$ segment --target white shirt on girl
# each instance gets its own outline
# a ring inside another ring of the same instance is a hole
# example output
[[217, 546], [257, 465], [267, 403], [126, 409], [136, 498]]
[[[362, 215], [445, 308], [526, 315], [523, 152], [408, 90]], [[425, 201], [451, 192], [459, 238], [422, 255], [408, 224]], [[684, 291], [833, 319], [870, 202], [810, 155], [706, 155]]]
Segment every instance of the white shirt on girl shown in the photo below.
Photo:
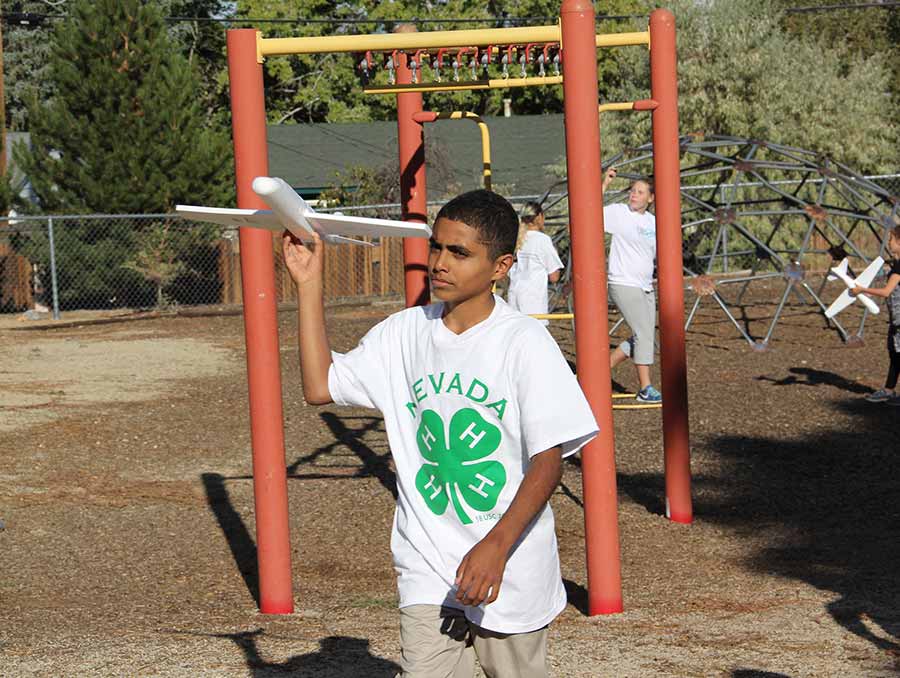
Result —
[[516, 261], [509, 272], [510, 283], [508, 293], [509, 304], [515, 309], [525, 314], [548, 314], [548, 275], [564, 267], [550, 237], [539, 230], [529, 230], [526, 235], [523, 245], [516, 253]]
[[448, 605], [465, 610], [466, 617], [479, 626], [500, 633], [523, 633], [542, 628], [560, 613], [567, 603], [560, 572], [553, 515], [549, 503], [526, 529], [508, 559], [497, 600], [488, 605], [466, 606], [456, 600], [455, 575], [462, 558], [485, 536], [508, 509], [526, 473], [532, 456], [561, 444], [564, 456], [573, 454], [597, 434], [597, 424], [582, 391], [553, 338], [540, 323], [517, 312], [496, 296], [494, 309], [488, 318], [457, 336], [442, 321], [443, 303], [397, 312], [371, 329], [352, 352], [334, 355], [328, 378], [331, 397], [338, 404], [375, 408], [382, 412], [397, 475], [398, 496], [392, 531], [391, 545], [402, 607], [420, 604]]
[[617, 203], [603, 207], [604, 231], [613, 236], [608, 259], [608, 283], [641, 288], [646, 291], [652, 291], [653, 270], [656, 253], [656, 227], [655, 216], [647, 210], [643, 213], [631, 210], [627, 204]]

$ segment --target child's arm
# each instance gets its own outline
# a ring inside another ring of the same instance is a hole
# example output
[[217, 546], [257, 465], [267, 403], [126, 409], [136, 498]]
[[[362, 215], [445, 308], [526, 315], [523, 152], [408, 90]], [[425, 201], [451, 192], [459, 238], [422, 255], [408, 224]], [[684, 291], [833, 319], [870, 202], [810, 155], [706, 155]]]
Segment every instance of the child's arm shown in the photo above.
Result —
[[465, 605], [489, 604], [497, 599], [509, 553], [526, 528], [547, 503], [561, 480], [562, 468], [562, 451], [559, 445], [532, 457], [526, 474], [509, 508], [489, 533], [465, 555], [458, 568], [456, 578], [457, 591], [456, 598]]
[[304, 396], [307, 402], [314, 405], [321, 405], [333, 402], [328, 385], [328, 375], [332, 360], [324, 319], [323, 275], [324, 245], [318, 235], [313, 235], [314, 241], [311, 248], [287, 232], [283, 237], [283, 248], [285, 263], [294, 282], [298, 298], [298, 309], [299, 355]]
[[886, 298], [890, 295], [900, 282], [900, 274], [891, 274], [885, 286], [881, 288], [870, 288], [857, 286], [850, 289], [851, 296], [855, 296], [861, 293], [879, 297]]
[[548, 281], [551, 283], [556, 283], [559, 281], [562, 272], [560, 268], [548, 274]]

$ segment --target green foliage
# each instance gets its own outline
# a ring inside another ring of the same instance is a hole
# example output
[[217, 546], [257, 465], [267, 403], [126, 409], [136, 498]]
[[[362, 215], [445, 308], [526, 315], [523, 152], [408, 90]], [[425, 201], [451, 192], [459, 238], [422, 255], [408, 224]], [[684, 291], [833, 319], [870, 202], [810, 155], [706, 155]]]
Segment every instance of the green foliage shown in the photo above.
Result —
[[42, 208], [49, 212], [160, 212], [170, 210], [177, 202], [224, 201], [230, 196], [228, 137], [223, 131], [209, 128], [197, 103], [198, 74], [172, 45], [158, 9], [132, 0], [78, 0], [69, 6], [70, 19], [57, 24], [52, 41], [49, 74], [58, 93], [49, 103], [33, 97], [29, 104], [31, 149], [18, 148], [17, 160], [31, 181]]
[[[3, 24], [3, 44], [6, 106], [9, 129], [16, 131], [29, 131], [27, 103], [34, 96], [41, 101], [49, 101], [55, 94], [55, 84], [48, 72], [51, 58], [50, 49], [54, 26], [69, 20], [65, 15], [71, 2], [55, 3], [52, 8], [43, 0], [5, 0], [2, 5], [4, 14], [8, 16], [25, 14], [38, 15], [52, 14], [53, 18], [33, 18], [26, 24], [12, 19]], [[200, 72], [204, 105], [211, 112], [227, 112], [228, 104], [225, 88], [220, 85], [221, 75], [226, 72], [224, 24], [201, 19], [225, 16], [234, 4], [225, 0], [152, 0], [143, 4], [157, 7], [164, 16], [179, 17], [199, 17], [200, 21], [172, 21], [166, 23], [167, 31], [179, 49]]]
[[[151, 304], [152, 294], [151, 287], [135, 272], [124, 268], [123, 264], [129, 253], [135, 250], [138, 244], [138, 235], [127, 221], [93, 221], [81, 223], [55, 220], [54, 243], [60, 307], [65, 308], [97, 308], [121, 306], [145, 306]], [[47, 288], [50, 283], [50, 248], [47, 229], [23, 231], [14, 239], [14, 247], [37, 266]], [[123, 290], [127, 291], [128, 298], [120, 297]]]
[[197, 17], [197, 21], [180, 20], [168, 22], [167, 26], [169, 34], [189, 61], [199, 71], [202, 94], [201, 100], [209, 115], [215, 118], [219, 124], [226, 126], [230, 125], [229, 109], [230, 105], [224, 83], [227, 67], [225, 41], [227, 24], [202, 19], [224, 17], [232, 9], [234, 3], [223, 0], [157, 0], [163, 14], [170, 17]]
[[[780, 24], [789, 35], [818, 42], [823, 49], [836, 49], [846, 54], [858, 55], [864, 58], [879, 56], [885, 59], [891, 71], [891, 83], [889, 89], [893, 94], [895, 106], [887, 112], [896, 122], [900, 117], [900, 110], [896, 105], [900, 103], [900, 13], [897, 8], [879, 7], [875, 6], [862, 9], [852, 9], [848, 8], [817, 12], [805, 12], [783, 13]], [[775, 7], [786, 9], [809, 6], [808, 0], [775, 0]]]
[[[264, 67], [268, 117], [271, 122], [353, 122], [390, 119], [395, 116], [396, 97], [391, 95], [364, 95], [357, 66], [363, 55], [338, 55], [324, 54], [268, 58]], [[344, 19], [371, 19], [372, 24], [280, 24], [263, 26], [264, 37], [292, 37], [393, 31], [404, 20], [424, 18], [438, 21], [443, 18], [465, 18], [481, 19], [505, 16], [538, 18], [554, 24], [560, 4], [549, 0], [520, 0], [504, 3], [478, 3], [471, 0], [449, 0], [425, 5], [407, 0], [384, 2], [369, 0], [340, 4], [306, 0], [247, 0], [239, 4], [238, 16], [272, 18], [316, 17], [336, 17]], [[495, 115], [503, 112], [503, 98], [512, 98], [512, 109], [516, 115], [562, 112], [562, 87], [548, 87], [424, 94], [425, 109], [434, 110], [468, 110], [484, 115]], [[618, 82], [618, 50], [602, 50], [599, 68], [602, 92]], [[605, 14], [627, 14], [641, 11], [641, 0], [611, 0], [602, 6]], [[490, 23], [429, 23], [418, 28], [427, 31], [495, 27]], [[600, 29], [612, 32], [637, 29], [633, 22], [604, 21]], [[387, 84], [383, 55], [374, 55], [376, 63], [375, 84]], [[451, 77], [450, 58], [445, 57], [444, 79]], [[461, 68], [461, 80], [470, 78], [468, 66]], [[495, 64], [491, 71], [493, 77], [499, 77], [499, 66]], [[432, 79], [431, 68], [424, 68], [425, 79]], [[529, 75], [535, 74], [534, 67], [529, 66]]]
[[[56, 90], [48, 74], [52, 21], [43, 21], [38, 23], [22, 24], [15, 22], [6, 22], [3, 26], [3, 58], [6, 117], [8, 129], [15, 131], [28, 131], [26, 101], [32, 98], [47, 102]], [[7, 0], [2, 4], [3, 14], [22, 13], [43, 14], [52, 13], [45, 2], [38, 0]]]
[[[673, 0], [667, 4], [675, 13], [678, 31], [679, 112], [681, 133], [709, 133], [753, 137], [815, 150], [863, 171], [895, 170], [898, 125], [884, 114], [889, 104], [889, 70], [882, 54], [856, 55], [836, 45], [827, 50], [819, 41], [787, 33], [781, 27], [782, 16], [771, 1], [743, 0], [710, 0], [701, 4], [690, 0]], [[608, 114], [603, 117], [605, 150], [638, 145], [650, 139], [650, 116]], [[649, 93], [649, 72], [646, 53], [629, 51], [623, 63], [623, 84], [616, 95], [621, 99], [641, 98]]]
[[[27, 106], [32, 145], [14, 150], [18, 166], [28, 177], [44, 213], [169, 213], [178, 202], [219, 204], [233, 200], [230, 141], [225, 130], [209, 125], [200, 103], [202, 91], [198, 72], [168, 35], [159, 7], [134, 0], [75, 0], [67, 4], [69, 18], [56, 24], [50, 46], [51, 58], [48, 71], [56, 96], [45, 102], [34, 95]], [[121, 275], [132, 274], [137, 289], [147, 289], [149, 283], [125, 263], [140, 261], [142, 239], [154, 234], [137, 232], [132, 228], [103, 226], [94, 221], [80, 221], [59, 232], [59, 242], [79, 263], [65, 266], [66, 293], [93, 304], [108, 303], [113, 289], [121, 289]], [[191, 251], [177, 248], [163, 255], [166, 262], [190, 257]], [[168, 247], [176, 247], [178, 240], [167, 240]]]
[[167, 302], [163, 289], [179, 276], [187, 271], [186, 264], [178, 259], [179, 249], [174, 241], [177, 234], [172, 232], [172, 222], [164, 221], [145, 229], [133, 255], [124, 265], [125, 269], [136, 272], [155, 287], [156, 307], [163, 307]]
[[[320, 198], [330, 204], [339, 206], [356, 205], [391, 204], [400, 203], [400, 180], [396, 161], [390, 161], [376, 167], [357, 165], [351, 166], [336, 174], [333, 185], [321, 193]], [[425, 158], [428, 180], [432, 185], [445, 186], [448, 194], [455, 194], [460, 191], [460, 186], [453, 178], [453, 173], [446, 150], [438, 142], [425, 145]], [[373, 211], [370, 215], [384, 218], [396, 218], [396, 210], [392, 208], [381, 208]], [[446, 196], [440, 196], [430, 191], [432, 199], [439, 199]]]

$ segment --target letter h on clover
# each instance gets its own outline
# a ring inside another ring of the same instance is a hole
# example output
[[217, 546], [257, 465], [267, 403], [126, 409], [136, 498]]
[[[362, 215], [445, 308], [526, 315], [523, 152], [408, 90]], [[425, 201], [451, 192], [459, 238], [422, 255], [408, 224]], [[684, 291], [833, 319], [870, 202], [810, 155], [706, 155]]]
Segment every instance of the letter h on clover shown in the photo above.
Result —
[[449, 429], [449, 443], [445, 435], [445, 424], [440, 415], [432, 410], [424, 410], [416, 435], [417, 446], [425, 461], [416, 476], [415, 485], [430, 510], [437, 515], [443, 515], [451, 502], [457, 516], [464, 525], [474, 522], [466, 509], [484, 513], [494, 508], [507, 479], [505, 469], [499, 461], [482, 460], [497, 451], [502, 438], [500, 429], [482, 418], [475, 409], [466, 408], [458, 411], [451, 418]]

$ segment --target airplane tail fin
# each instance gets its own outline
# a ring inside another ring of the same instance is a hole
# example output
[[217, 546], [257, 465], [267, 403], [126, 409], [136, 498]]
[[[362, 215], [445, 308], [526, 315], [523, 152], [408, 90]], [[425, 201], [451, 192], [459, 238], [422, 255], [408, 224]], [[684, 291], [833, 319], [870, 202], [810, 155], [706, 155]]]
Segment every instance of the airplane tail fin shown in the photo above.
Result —
[[829, 274], [827, 277], [827, 281], [832, 281], [837, 280], [839, 275], [846, 275], [848, 270], [848, 259], [844, 258], [837, 267], [832, 267], [831, 269], [834, 273]]

